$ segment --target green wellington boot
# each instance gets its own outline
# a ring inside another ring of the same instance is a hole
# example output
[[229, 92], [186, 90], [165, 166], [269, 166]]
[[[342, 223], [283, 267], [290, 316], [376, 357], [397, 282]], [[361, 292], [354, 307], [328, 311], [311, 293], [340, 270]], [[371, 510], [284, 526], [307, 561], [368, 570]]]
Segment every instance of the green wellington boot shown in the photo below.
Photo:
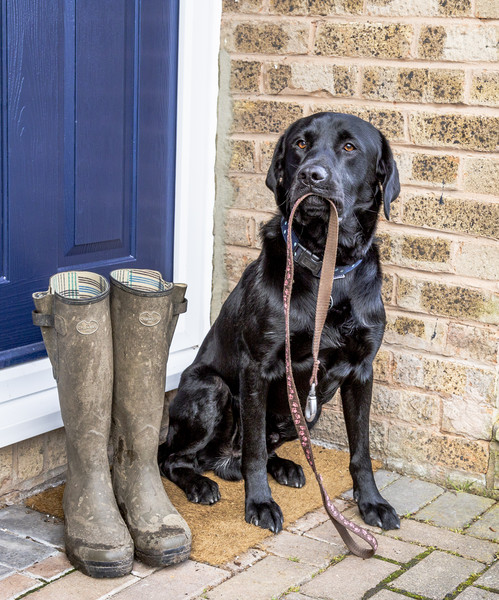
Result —
[[117, 501], [133, 539], [137, 558], [150, 566], [164, 566], [180, 562], [188, 558], [191, 546], [191, 534], [187, 524], [170, 502], [162, 483], [157, 462], [157, 455], [165, 392], [166, 366], [170, 343], [179, 313], [186, 310], [185, 285], [176, 285], [163, 281], [161, 274], [155, 271], [132, 269], [122, 269], [111, 272], [111, 309], [114, 356], [114, 380], [112, 437], [114, 446], [113, 485]]
[[118, 509], [113, 491], [108, 458], [108, 444], [111, 422], [113, 365], [112, 333], [109, 306], [109, 284], [106, 279], [94, 273], [74, 271], [57, 274], [50, 278], [49, 291], [32, 294], [36, 309], [33, 313], [33, 323], [40, 327], [57, 383], [61, 412], [66, 434], [68, 468], [63, 500], [65, 519], [65, 542], [67, 556], [74, 566], [91, 577], [119, 577], [131, 572], [133, 561], [133, 542]]

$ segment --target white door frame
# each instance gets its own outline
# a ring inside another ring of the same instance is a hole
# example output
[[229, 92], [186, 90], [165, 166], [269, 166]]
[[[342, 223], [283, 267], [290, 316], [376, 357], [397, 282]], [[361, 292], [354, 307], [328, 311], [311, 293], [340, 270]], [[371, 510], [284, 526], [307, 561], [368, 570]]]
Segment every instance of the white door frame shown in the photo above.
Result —
[[[215, 151], [217, 120], [218, 78], [218, 61], [222, 0], [180, 0], [178, 86], [175, 218], [174, 260], [174, 281], [187, 283], [188, 312], [180, 316], [168, 363], [167, 390], [176, 389], [181, 373], [194, 359], [197, 349], [209, 327], [212, 286], [213, 234], [213, 214], [215, 194]], [[48, 357], [0, 370], [0, 448], [52, 430], [62, 426], [56, 386]]]

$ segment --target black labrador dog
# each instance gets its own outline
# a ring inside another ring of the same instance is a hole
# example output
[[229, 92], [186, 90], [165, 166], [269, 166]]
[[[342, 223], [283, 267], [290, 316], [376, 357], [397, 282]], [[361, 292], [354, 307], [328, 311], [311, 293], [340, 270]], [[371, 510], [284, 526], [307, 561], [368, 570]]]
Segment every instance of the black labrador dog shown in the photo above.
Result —
[[347, 267], [335, 285], [321, 341], [317, 398], [319, 410], [308, 427], [313, 428], [322, 407], [340, 389], [350, 449], [350, 468], [356, 500], [364, 522], [388, 529], [399, 528], [399, 520], [393, 508], [382, 498], [374, 481], [369, 450], [369, 416], [373, 382], [373, 360], [383, 339], [385, 316], [381, 295], [381, 270], [374, 235], [380, 205], [388, 218], [390, 205], [400, 192], [398, 171], [386, 139], [375, 127], [355, 116], [336, 113], [321, 113], [300, 119], [286, 130], [276, 147], [265, 184], [274, 192], [279, 213], [261, 228], [262, 250], [257, 260], [250, 264], [223, 306], [218, 317], [203, 342], [193, 364], [183, 372], [177, 394], [170, 407], [169, 433], [166, 442], [159, 447], [158, 459], [162, 474], [178, 485], [192, 502], [211, 505], [220, 499], [218, 484], [201, 474], [211, 469], [224, 480], [245, 480], [245, 521], [276, 532], [282, 530], [283, 517], [280, 507], [273, 501], [266, 473], [285, 486], [302, 487], [306, 480], [300, 466], [275, 454], [280, 445], [297, 437], [288, 406], [285, 379], [285, 327], [282, 294], [286, 260], [285, 223], [296, 200], [306, 193], [312, 194], [299, 206], [293, 227], [297, 245], [291, 312], [292, 368], [303, 407], [307, 397], [313, 361], [311, 350], [320, 265], [325, 243], [330, 205], [322, 199], [333, 199], [339, 216], [338, 266]]

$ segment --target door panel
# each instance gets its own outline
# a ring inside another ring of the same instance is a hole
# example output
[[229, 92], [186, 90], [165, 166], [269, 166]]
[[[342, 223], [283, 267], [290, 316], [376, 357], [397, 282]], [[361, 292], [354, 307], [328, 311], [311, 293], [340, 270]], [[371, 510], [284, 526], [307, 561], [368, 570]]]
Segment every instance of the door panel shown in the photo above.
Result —
[[172, 279], [173, 243], [178, 0], [124, 0], [118, 3], [99, 0], [62, 0], [53, 3], [42, 0], [3, 0], [1, 18], [1, 150], [0, 201], [2, 223], [0, 229], [0, 367], [44, 355], [39, 329], [31, 324], [32, 292], [47, 288], [49, 275], [72, 268], [93, 270], [107, 276], [114, 267], [154, 268]]

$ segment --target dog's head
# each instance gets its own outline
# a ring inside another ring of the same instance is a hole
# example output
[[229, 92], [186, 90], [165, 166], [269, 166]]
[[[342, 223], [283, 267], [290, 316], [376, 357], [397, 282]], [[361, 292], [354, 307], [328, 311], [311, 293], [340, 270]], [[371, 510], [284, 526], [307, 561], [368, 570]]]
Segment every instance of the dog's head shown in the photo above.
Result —
[[374, 211], [376, 215], [383, 202], [385, 216], [389, 219], [390, 205], [399, 195], [400, 187], [397, 167], [387, 140], [375, 127], [358, 117], [339, 113], [320, 113], [298, 120], [290, 126], [277, 143], [266, 181], [267, 186], [274, 192], [277, 204], [284, 217], [288, 217], [295, 202], [306, 193], [312, 194], [302, 202], [297, 212], [297, 221], [306, 226], [313, 219], [327, 220], [329, 209], [323, 198], [328, 198], [334, 201], [340, 221], [340, 228], [354, 230], [361, 214]]

